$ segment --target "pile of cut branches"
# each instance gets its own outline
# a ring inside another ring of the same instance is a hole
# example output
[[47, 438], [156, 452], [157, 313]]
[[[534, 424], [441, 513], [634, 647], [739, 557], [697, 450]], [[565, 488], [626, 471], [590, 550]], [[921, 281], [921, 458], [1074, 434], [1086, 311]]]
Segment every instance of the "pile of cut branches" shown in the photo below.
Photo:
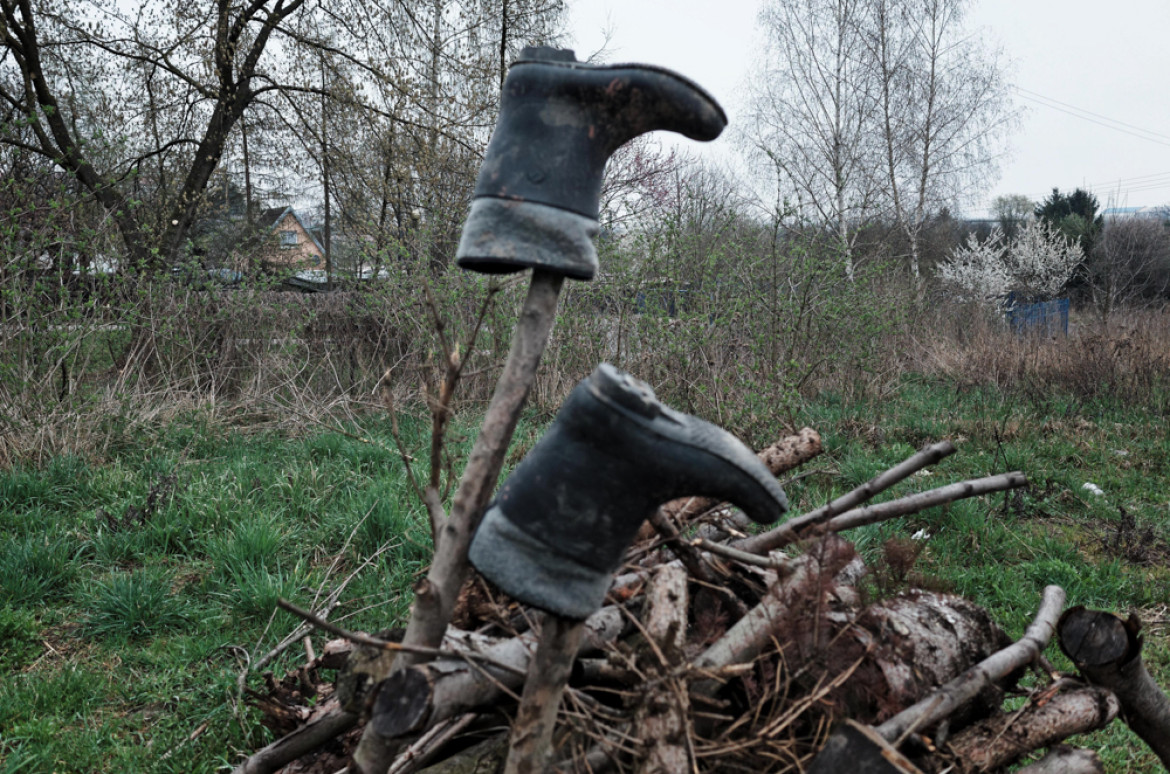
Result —
[[[1109, 724], [1121, 711], [1146, 720], [1151, 738], [1165, 740], [1165, 698], [1141, 670], [1139, 624], [1075, 609], [1065, 615], [1065, 649], [1091, 681], [1056, 674], [1041, 655], [1060, 618], [1065, 593], [1055, 586], [1046, 590], [1034, 622], [1022, 639], [1012, 644], [982, 608], [958, 596], [919, 590], [868, 601], [865, 564], [841, 532], [955, 501], [1027, 485], [1022, 473], [1009, 473], [949, 485], [875, 504], [870, 499], [956, 451], [948, 441], [927, 447], [857, 489], [768, 531], [748, 536], [744, 516], [720, 503], [693, 499], [666, 504], [644, 527], [603, 607], [587, 620], [581, 637], [556, 644], [558, 620], [510, 600], [474, 573], [463, 585], [441, 646], [430, 651], [401, 644], [402, 632], [350, 634], [289, 606], [308, 621], [339, 635], [303, 667], [250, 696], [281, 739], [243, 762], [237, 772], [364, 772], [372, 769], [353, 753], [360, 737], [377, 736], [390, 772], [554, 771], [563, 772], [835, 771], [848, 764], [862, 771], [992, 772], [1050, 750], [1027, 771], [1100, 771], [1095, 754], [1062, 746], [1063, 739]], [[540, 743], [539, 722], [517, 709], [526, 673], [568, 670], [567, 687], [545, 747], [517, 760], [508, 750]], [[774, 474], [782, 476], [820, 453], [820, 436], [808, 429], [759, 453]], [[416, 663], [391, 668], [407, 652]]]

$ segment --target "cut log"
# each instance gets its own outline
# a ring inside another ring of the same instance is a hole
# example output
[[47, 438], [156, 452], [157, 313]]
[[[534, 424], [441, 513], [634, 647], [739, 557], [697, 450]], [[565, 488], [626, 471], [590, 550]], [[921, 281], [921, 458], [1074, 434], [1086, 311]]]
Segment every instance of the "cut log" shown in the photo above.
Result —
[[990, 772], [1014, 763], [1029, 752], [1051, 746], [1071, 736], [1096, 730], [1111, 722], [1117, 716], [1120, 705], [1113, 693], [1101, 687], [1080, 685], [1057, 693], [1041, 703], [1033, 703], [1010, 715], [1001, 714], [974, 724], [953, 736], [948, 747], [955, 756], [974, 772]]
[[[677, 679], [667, 678], [653, 682], [636, 715], [635, 726], [639, 736], [646, 744], [646, 756], [638, 770], [640, 774], [674, 774], [690, 770], [690, 760], [685, 742], [688, 731], [689, 704], [686, 693]], [[679, 660], [684, 644], [688, 611], [687, 574], [682, 568], [668, 565], [659, 569], [652, 578], [647, 590], [645, 633], [650, 641], [652, 653], [648, 655], [648, 674], [660, 674], [669, 671], [671, 665]]]
[[1061, 745], [1050, 750], [1040, 761], [1017, 770], [1016, 774], [1105, 774], [1105, 769], [1097, 754], [1092, 751]]
[[[864, 723], [876, 723], [886, 720], [1011, 642], [982, 607], [955, 595], [916, 590], [872, 604], [831, 631], [795, 639], [784, 649], [785, 660], [794, 671], [804, 665], [817, 665], [807, 672], [814, 675], [827, 668], [833, 674], [856, 662], [852, 677], [825, 697], [839, 713]], [[969, 712], [979, 718], [995, 710], [1003, 700], [999, 690], [989, 690]]]
[[985, 659], [914, 705], [888, 720], [876, 729], [880, 736], [896, 745], [911, 732], [928, 727], [947, 717], [986, 688], [1014, 671], [1034, 662], [1040, 655], [1051, 638], [1066, 595], [1059, 586], [1046, 586], [1037, 616], [1029, 626], [1020, 640]]
[[[384, 682], [379, 690], [371, 723], [379, 723], [377, 733], [381, 738], [392, 739], [419, 732], [441, 720], [498, 702], [508, 691], [520, 688], [536, 647], [536, 633], [529, 632], [481, 650], [481, 655], [509, 668], [503, 669], [454, 661], [437, 661], [396, 672]], [[624, 631], [625, 623], [621, 609], [611, 606], [602, 609], [585, 621], [585, 635], [579, 653], [596, 652], [604, 643], [614, 641]]]
[[1142, 642], [1140, 618], [1132, 614], [1127, 621], [1111, 613], [1089, 610], [1078, 606], [1068, 610], [1059, 622], [1060, 646], [1084, 677], [1093, 683], [1111, 689], [1121, 703], [1123, 717], [1132, 730], [1151, 748], [1166, 768], [1170, 771], [1170, 700], [1150, 675], [1141, 656]]

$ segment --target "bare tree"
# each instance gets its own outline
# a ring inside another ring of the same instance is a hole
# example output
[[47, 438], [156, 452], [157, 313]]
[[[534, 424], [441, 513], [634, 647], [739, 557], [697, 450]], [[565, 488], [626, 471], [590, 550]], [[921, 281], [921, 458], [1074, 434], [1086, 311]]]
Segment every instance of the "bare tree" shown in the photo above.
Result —
[[959, 201], [987, 179], [995, 168], [995, 145], [1014, 118], [1000, 56], [962, 26], [966, 0], [868, 0], [864, 36], [878, 81], [875, 93], [883, 162], [879, 182], [889, 198], [887, 203], [895, 220], [907, 238], [911, 271], [915, 278], [920, 277], [920, 235], [930, 213]]
[[771, 0], [760, 16], [768, 35], [762, 78], [753, 79], [751, 141], [755, 153], [769, 162], [787, 185], [799, 213], [834, 233], [850, 279], [852, 275], [858, 229], [884, 215], [906, 235], [911, 272], [920, 275], [922, 233], [931, 215], [960, 202], [994, 171], [995, 144], [1013, 118], [999, 55], [962, 27], [963, 0]]
[[[343, 151], [342, 143], [321, 142], [322, 115], [348, 118], [365, 113], [375, 133], [393, 135], [400, 188], [415, 187], [426, 216], [459, 211], [466, 193], [449, 185], [467, 177], [465, 158], [478, 156], [494, 116], [500, 68], [526, 41], [558, 26], [561, 0], [483, 0], [469, 4], [442, 0], [335, 0], [196, 0], [178, 5], [160, 0], [136, 0], [114, 4], [85, 0], [0, 0], [0, 142], [49, 160], [76, 178], [116, 223], [133, 264], [156, 269], [181, 257], [206, 199], [207, 188], [248, 115], [250, 127], [270, 126], [293, 140], [285, 163], [311, 151], [317, 168]], [[330, 165], [330, 182], [344, 180], [341, 170]], [[262, 141], [255, 131], [247, 138], [254, 149]], [[337, 136], [361, 135], [333, 129]]]
[[1111, 316], [1119, 307], [1156, 303], [1162, 301], [1170, 287], [1170, 237], [1162, 221], [1130, 218], [1108, 221], [1088, 261], [1088, 275], [1092, 297], [1103, 322], [1108, 323]]
[[759, 76], [752, 80], [750, 122], [746, 139], [752, 152], [785, 181], [795, 200], [797, 216], [832, 230], [848, 279], [854, 276], [853, 246], [858, 226], [873, 216], [876, 201], [873, 134], [875, 81], [862, 39], [864, 5], [858, 0], [773, 0], [760, 14], [768, 38]]

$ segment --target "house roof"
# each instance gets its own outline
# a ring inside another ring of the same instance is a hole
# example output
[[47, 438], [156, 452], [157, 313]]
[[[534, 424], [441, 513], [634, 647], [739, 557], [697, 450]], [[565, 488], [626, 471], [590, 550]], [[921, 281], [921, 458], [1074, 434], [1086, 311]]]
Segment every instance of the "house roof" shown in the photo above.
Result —
[[276, 230], [286, 215], [291, 215], [301, 226], [324, 256], [325, 251], [324, 247], [308, 224], [302, 219], [294, 208], [290, 206], [285, 207], [275, 207], [267, 208], [260, 213], [259, 220], [260, 224], [269, 223], [268, 229], [272, 232]]

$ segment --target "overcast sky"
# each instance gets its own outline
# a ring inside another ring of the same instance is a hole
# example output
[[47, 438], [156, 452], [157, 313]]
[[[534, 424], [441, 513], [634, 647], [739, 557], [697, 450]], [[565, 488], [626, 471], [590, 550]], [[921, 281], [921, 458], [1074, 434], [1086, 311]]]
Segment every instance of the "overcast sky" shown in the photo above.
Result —
[[[1170, 0], [1133, 0], [1117, 6], [1078, 0], [973, 0], [968, 27], [982, 31], [1011, 60], [1010, 80], [1017, 86], [1016, 103], [1026, 111], [1011, 139], [998, 182], [967, 215], [982, 217], [987, 203], [998, 194], [1020, 193], [1039, 200], [1054, 188], [1090, 187], [1104, 205], [1140, 206], [1170, 204]], [[697, 81], [719, 98], [734, 124], [742, 111], [743, 92], [761, 46], [756, 16], [763, 0], [573, 0], [570, 5], [570, 32], [581, 59], [603, 46], [603, 29], [610, 32], [608, 61], [649, 62], [675, 69]], [[698, 154], [718, 157], [730, 152], [723, 137], [709, 147], [679, 139]]]

